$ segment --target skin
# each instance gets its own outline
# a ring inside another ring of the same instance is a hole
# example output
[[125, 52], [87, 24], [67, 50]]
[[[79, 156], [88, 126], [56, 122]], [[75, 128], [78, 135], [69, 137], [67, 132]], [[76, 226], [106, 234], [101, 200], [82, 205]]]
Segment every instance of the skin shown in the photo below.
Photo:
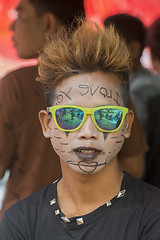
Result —
[[[68, 136], [62, 131], [56, 128], [53, 118], [50, 122], [50, 117], [46, 112], [42, 110], [39, 115], [43, 130], [44, 136], [52, 138], [51, 139], [52, 146], [60, 157], [63, 177], [61, 181], [58, 184], [58, 197], [61, 210], [69, 217], [88, 213], [101, 205], [108, 200], [117, 195], [121, 185], [123, 174], [118, 168], [117, 155], [123, 144], [124, 139], [130, 136], [131, 127], [133, 119], [133, 112], [130, 110], [121, 128], [117, 131], [113, 133], [109, 133], [104, 138], [104, 133], [98, 130], [93, 123], [90, 116], [88, 116], [83, 126], [79, 130], [69, 133]], [[118, 92], [120, 96], [119, 101], [120, 106], [123, 106], [119, 81], [115, 76], [106, 74], [99, 72], [83, 74], [67, 78], [56, 87], [56, 95], [60, 95], [60, 91], [67, 92], [72, 87], [69, 97], [65, 95], [61, 103], [57, 103], [57, 97], [53, 105], [74, 105], [86, 107], [93, 107], [107, 105], [118, 105], [114, 98], [114, 93], [112, 98], [104, 97], [98, 90], [92, 95], [89, 91], [87, 94], [83, 95], [82, 89], [79, 88], [79, 85], [85, 84], [95, 89], [97, 88], [97, 78], [98, 80], [98, 85], [114, 92], [112, 93]], [[78, 155], [75, 149], [80, 148], [98, 149], [99, 154], [89, 151], [82, 152]], [[96, 190], [96, 197], [94, 188]]]
[[46, 13], [41, 16], [37, 16], [36, 10], [29, 0], [21, 0], [18, 5], [16, 10], [17, 10], [18, 15], [17, 19], [13, 22], [10, 28], [13, 32], [13, 37], [12, 39], [14, 43], [15, 48], [17, 49], [17, 53], [20, 58], [28, 59], [31, 58], [36, 58], [42, 49], [44, 45], [47, 34], [51, 33], [56, 31], [58, 25], [57, 21], [54, 16], [50, 13]]

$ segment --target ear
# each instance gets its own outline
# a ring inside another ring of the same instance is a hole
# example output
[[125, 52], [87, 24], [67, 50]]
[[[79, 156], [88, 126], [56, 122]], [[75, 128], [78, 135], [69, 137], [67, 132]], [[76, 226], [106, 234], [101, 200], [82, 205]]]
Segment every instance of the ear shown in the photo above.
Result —
[[60, 23], [57, 19], [52, 13], [48, 12], [46, 12], [43, 16], [43, 20], [44, 28], [46, 35], [49, 35], [53, 33], [57, 32], [58, 27], [59, 29]]
[[126, 116], [125, 131], [125, 138], [129, 138], [131, 133], [131, 129], [134, 118], [134, 114], [132, 110], [129, 110], [128, 114]]
[[46, 112], [48, 111], [42, 110], [39, 112], [39, 118], [41, 125], [43, 133], [43, 134], [46, 138], [50, 138], [50, 130], [51, 132], [50, 123], [50, 115]]

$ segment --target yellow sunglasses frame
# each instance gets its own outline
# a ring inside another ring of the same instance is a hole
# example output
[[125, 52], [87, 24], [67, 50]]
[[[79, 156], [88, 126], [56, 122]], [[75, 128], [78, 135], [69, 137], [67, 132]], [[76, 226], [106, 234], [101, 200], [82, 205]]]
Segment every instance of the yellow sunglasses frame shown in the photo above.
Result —
[[[93, 122], [97, 129], [103, 132], [114, 132], [120, 129], [128, 112], [128, 108], [120, 106], [104, 106], [92, 108], [87, 108], [71, 105], [57, 105], [55, 106], [47, 107], [47, 112], [48, 114], [51, 113], [56, 126], [59, 130], [66, 132], [72, 132], [77, 130], [81, 128], [85, 121], [87, 117], [87, 115], [91, 115], [91, 118]], [[63, 129], [59, 126], [57, 122], [55, 113], [57, 109], [64, 108], [74, 108], [82, 110], [84, 112], [84, 116], [82, 121], [78, 127], [74, 129], [69, 130]], [[94, 113], [95, 111], [101, 109], [105, 109], [103, 108], [112, 109], [117, 109], [122, 111], [122, 119], [120, 124], [117, 129], [111, 130], [104, 130], [99, 127], [96, 122], [94, 117]]]

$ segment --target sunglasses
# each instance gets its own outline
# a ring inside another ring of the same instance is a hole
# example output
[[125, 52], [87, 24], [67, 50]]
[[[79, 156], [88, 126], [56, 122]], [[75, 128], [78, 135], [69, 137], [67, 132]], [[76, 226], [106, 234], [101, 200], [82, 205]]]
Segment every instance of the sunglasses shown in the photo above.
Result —
[[118, 130], [122, 125], [126, 115], [128, 112], [128, 108], [123, 107], [119, 106], [104, 106], [93, 108], [86, 108], [77, 106], [67, 105], [59, 105], [57, 106], [47, 107], [47, 112], [52, 114], [52, 116], [57, 127], [59, 129], [66, 132], [70, 132], [75, 131], [81, 128], [81, 127], [84, 123], [86, 119], [88, 114], [91, 115], [92, 120], [97, 129], [103, 132], [114, 132]]

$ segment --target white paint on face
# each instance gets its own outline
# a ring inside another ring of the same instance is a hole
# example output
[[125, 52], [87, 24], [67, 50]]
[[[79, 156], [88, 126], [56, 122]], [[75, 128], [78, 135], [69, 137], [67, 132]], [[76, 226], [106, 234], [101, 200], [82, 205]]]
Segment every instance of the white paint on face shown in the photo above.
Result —
[[[100, 171], [107, 166], [108, 162], [109, 162], [113, 159], [117, 158], [117, 154], [121, 148], [124, 141], [124, 123], [119, 130], [113, 133], [104, 133], [98, 130], [93, 123], [89, 114], [86, 120], [82, 127], [78, 130], [67, 134], [56, 127], [52, 118], [51, 123], [51, 140], [53, 147], [57, 153], [60, 157], [62, 165], [65, 162], [71, 168], [75, 171], [82, 174], [96, 173]], [[118, 105], [123, 106], [123, 101], [120, 88], [119, 81], [115, 76], [98, 72], [93, 72], [95, 73], [82, 74], [75, 76], [70, 77], [66, 79], [56, 88], [57, 99], [52, 105], [72, 105], [84, 107], [89, 108], [106, 105], [111, 105], [116, 106]], [[108, 94], [107, 96], [101, 93], [103, 88], [103, 93], [107, 90]], [[118, 102], [117, 101], [117, 94], [119, 95]], [[58, 100], [61, 94], [61, 101]], [[110, 94], [112, 91], [112, 95]]]

